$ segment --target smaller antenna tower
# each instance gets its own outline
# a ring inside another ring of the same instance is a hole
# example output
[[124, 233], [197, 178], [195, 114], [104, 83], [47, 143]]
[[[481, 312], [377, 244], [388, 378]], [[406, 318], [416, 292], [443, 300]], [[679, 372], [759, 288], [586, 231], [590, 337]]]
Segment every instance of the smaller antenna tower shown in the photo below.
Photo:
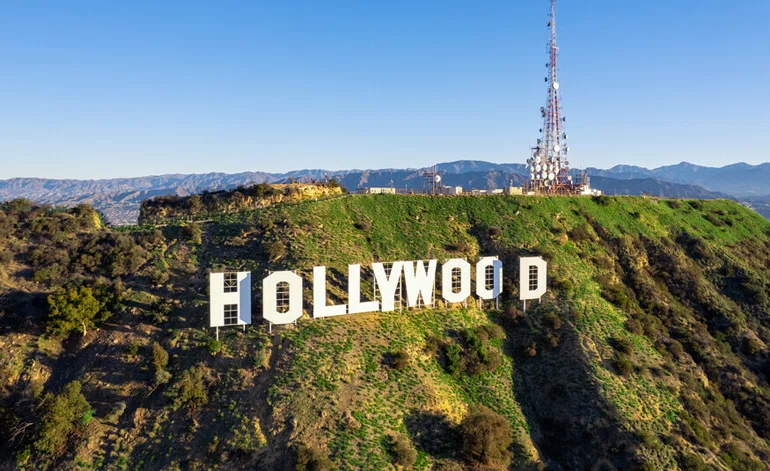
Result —
[[441, 175], [439, 174], [435, 165], [427, 168], [423, 171], [423, 193], [429, 195], [433, 196], [441, 194]]

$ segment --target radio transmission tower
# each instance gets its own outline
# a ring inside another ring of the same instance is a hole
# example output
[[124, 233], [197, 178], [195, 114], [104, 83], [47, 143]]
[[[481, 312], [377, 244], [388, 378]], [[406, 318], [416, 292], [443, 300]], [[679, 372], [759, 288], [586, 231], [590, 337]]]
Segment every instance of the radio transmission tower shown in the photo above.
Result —
[[537, 141], [537, 146], [532, 149], [532, 157], [527, 160], [529, 172], [528, 189], [535, 192], [557, 194], [568, 194], [573, 192], [572, 178], [569, 174], [567, 135], [564, 131], [565, 116], [563, 117], [559, 94], [560, 84], [558, 80], [558, 68], [557, 64], [558, 54], [555, 11], [555, 0], [551, 0], [551, 6], [550, 17], [547, 25], [550, 32], [550, 40], [548, 48], [549, 60], [546, 66], [548, 70], [548, 76], [544, 79], [547, 84], [547, 105], [540, 108], [543, 120], [542, 135]]

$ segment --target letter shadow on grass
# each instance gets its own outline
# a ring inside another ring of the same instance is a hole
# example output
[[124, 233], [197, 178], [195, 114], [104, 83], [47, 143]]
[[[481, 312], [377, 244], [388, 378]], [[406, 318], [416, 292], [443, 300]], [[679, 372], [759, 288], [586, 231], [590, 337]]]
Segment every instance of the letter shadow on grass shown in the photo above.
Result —
[[[605, 469], [639, 469], [639, 464], [636, 459], [636, 440], [634, 435], [620, 428], [621, 418], [614, 405], [606, 401], [592, 372], [589, 361], [582, 349], [572, 323], [566, 321], [560, 330], [561, 340], [556, 348], [547, 347], [543, 337], [535, 333], [534, 318], [545, 314], [549, 308], [544, 305], [531, 311], [518, 325], [507, 328], [508, 338], [506, 348], [514, 360], [513, 383], [514, 393], [530, 427], [530, 436], [538, 449], [542, 460], [550, 470]], [[521, 350], [533, 341], [537, 342], [537, 355], [525, 358]]]

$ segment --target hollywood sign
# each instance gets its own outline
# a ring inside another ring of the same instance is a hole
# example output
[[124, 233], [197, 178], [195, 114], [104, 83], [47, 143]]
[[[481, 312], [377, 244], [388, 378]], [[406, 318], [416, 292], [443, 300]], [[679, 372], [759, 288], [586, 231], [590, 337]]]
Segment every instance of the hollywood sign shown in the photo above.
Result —
[[[313, 267], [312, 306], [313, 319], [370, 312], [390, 312], [403, 305], [405, 292], [406, 307], [432, 307], [435, 303], [438, 260], [428, 260], [427, 264], [423, 261], [402, 261], [372, 264], [374, 292], [380, 294], [373, 300], [363, 300], [361, 293], [361, 264], [353, 264], [348, 266], [348, 303], [329, 305], [327, 299], [326, 266]], [[246, 272], [210, 273], [210, 327], [251, 324], [251, 272]], [[291, 271], [277, 271], [262, 279], [262, 317], [270, 323], [280, 325], [293, 323], [303, 315], [303, 278]], [[447, 304], [465, 303], [471, 296], [472, 265], [464, 259], [450, 259], [440, 266], [441, 296]], [[524, 302], [541, 298], [546, 293], [547, 275], [547, 263], [540, 257], [519, 257], [519, 299]], [[481, 300], [497, 300], [502, 292], [503, 263], [495, 256], [481, 258], [475, 265], [475, 296]]]

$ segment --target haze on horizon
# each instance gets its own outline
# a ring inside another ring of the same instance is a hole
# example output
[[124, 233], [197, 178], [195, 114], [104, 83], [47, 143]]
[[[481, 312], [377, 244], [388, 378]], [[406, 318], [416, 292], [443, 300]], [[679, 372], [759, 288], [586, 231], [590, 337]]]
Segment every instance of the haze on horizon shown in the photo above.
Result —
[[[163, 174], [254, 171], [281, 172], [304, 168], [345, 169], [349, 168], [420, 167], [437, 162], [467, 159], [523, 164], [542, 124], [539, 111], [544, 102], [548, 0], [491, 1], [357, 2], [350, 0], [271, 2], [149, 2], [104, 3], [90, 0], [79, 2], [15, 2], [5, 5], [0, 23], [0, 178], [35, 177], [89, 179]], [[628, 2], [557, 0], [561, 83], [573, 167], [609, 167], [620, 164], [656, 167], [685, 161], [716, 167], [740, 161], [755, 164], [770, 160], [770, 93], [766, 84], [770, 71], [770, 1], [754, 0], [726, 3], [714, 0]]]

